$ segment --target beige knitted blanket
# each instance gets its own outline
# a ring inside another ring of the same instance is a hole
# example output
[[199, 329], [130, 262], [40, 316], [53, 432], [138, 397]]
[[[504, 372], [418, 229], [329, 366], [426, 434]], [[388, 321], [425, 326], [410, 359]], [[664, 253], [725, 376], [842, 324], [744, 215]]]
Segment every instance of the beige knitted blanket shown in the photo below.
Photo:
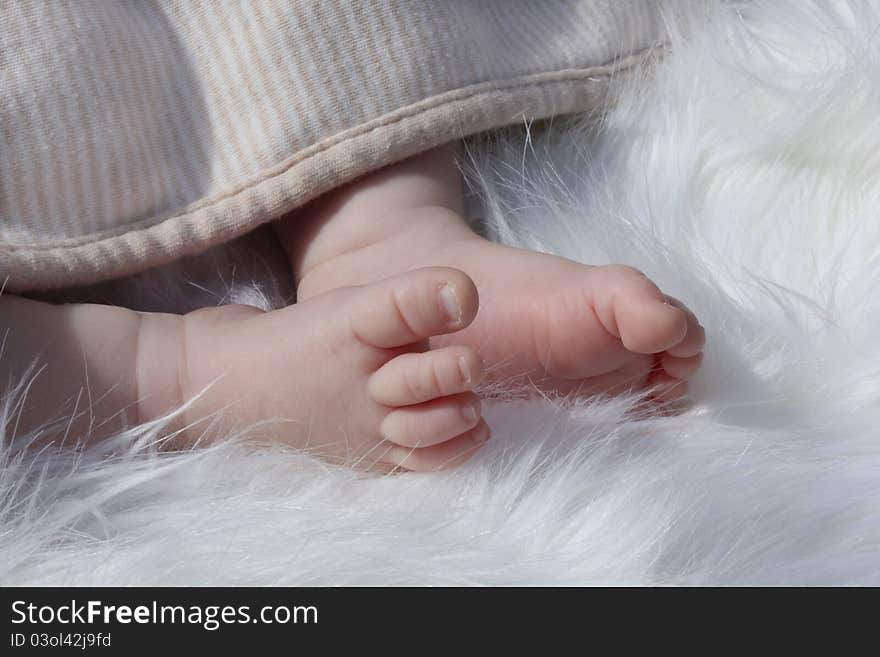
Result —
[[121, 276], [191, 254], [244, 233], [359, 175], [451, 140], [511, 123], [595, 108], [609, 76], [636, 61], [662, 40], [662, 20], [655, 0], [136, 0], [11, 0], [0, 4], [0, 279], [10, 291], [56, 288]]

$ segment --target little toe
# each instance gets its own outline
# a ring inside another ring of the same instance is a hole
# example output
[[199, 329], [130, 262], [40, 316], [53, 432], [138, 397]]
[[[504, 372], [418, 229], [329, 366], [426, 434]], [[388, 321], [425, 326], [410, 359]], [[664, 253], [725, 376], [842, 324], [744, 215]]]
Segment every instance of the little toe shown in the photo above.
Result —
[[668, 353], [663, 355], [660, 362], [663, 369], [668, 375], [677, 379], [687, 379], [693, 376], [702, 364], [703, 354], [699, 353], [693, 356], [687, 357], [679, 357], [673, 356]]
[[447, 441], [433, 446], [416, 449], [393, 445], [383, 453], [383, 460], [391, 463], [395, 466], [410, 471], [430, 472], [453, 468], [468, 460], [490, 437], [490, 430], [485, 421], [480, 420], [478, 424], [470, 430]]
[[476, 315], [478, 304], [477, 290], [472, 280], [460, 270], [442, 267], [427, 267], [395, 276], [366, 287], [365, 292], [351, 307], [349, 317], [352, 332], [363, 342], [377, 348], [394, 348], [421, 341], [432, 336], [459, 331], [471, 323]]
[[456, 345], [421, 353], [408, 353], [400, 355], [386, 363], [369, 378], [367, 384], [367, 390], [376, 402], [389, 406], [402, 406], [418, 404], [440, 397], [445, 397], [468, 391], [481, 383], [484, 375], [484, 365], [476, 351], [470, 347]]
[[473, 393], [461, 393], [419, 404], [395, 409], [388, 413], [381, 423], [380, 431], [384, 439], [397, 445], [410, 448], [425, 448], [447, 441], [474, 428], [480, 421], [481, 407], [479, 397]]

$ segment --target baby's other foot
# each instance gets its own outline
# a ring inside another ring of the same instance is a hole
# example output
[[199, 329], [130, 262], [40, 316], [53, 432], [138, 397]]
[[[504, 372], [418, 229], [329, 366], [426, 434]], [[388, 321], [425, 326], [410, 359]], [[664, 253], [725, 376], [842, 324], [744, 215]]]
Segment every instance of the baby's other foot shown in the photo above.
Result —
[[213, 309], [189, 316], [188, 388], [193, 394], [206, 384], [216, 381], [190, 412], [204, 415], [206, 410], [225, 408], [222, 419], [226, 432], [262, 421], [263, 428], [251, 434], [299, 447], [330, 459], [369, 468], [432, 471], [452, 467], [466, 461], [489, 437], [489, 428], [481, 417], [480, 401], [473, 390], [483, 379], [483, 363], [473, 348], [453, 343], [429, 350], [428, 339], [465, 328], [476, 316], [478, 300], [474, 283], [460, 271], [437, 267], [416, 270], [364, 286], [340, 288], [270, 314], [229, 309], [226, 314], [241, 321], [227, 322]]
[[655, 402], [673, 402], [687, 393], [687, 381], [701, 365], [706, 334], [694, 315], [679, 301], [662, 293], [655, 284], [639, 270], [623, 265], [589, 266], [551, 255], [504, 246], [475, 237], [443, 249], [444, 261], [467, 272], [477, 282], [483, 301], [478, 319], [461, 332], [431, 339], [437, 347], [451, 341], [476, 347], [490, 367], [490, 378], [516, 381], [548, 391], [584, 394], [613, 393], [652, 388]]
[[657, 401], [673, 401], [687, 392], [687, 381], [700, 366], [705, 335], [696, 318], [683, 304], [665, 295], [642, 273], [627, 266], [589, 266], [555, 256], [496, 244], [479, 237], [464, 220], [461, 182], [456, 163], [457, 146], [449, 145], [382, 169], [325, 196], [280, 222], [278, 230], [298, 279], [298, 299], [306, 299], [340, 286], [378, 280], [395, 273], [430, 265], [458, 268], [471, 277], [480, 291], [481, 309], [475, 321], [462, 331], [430, 338], [432, 347], [463, 343], [477, 349], [486, 363], [488, 380], [521, 389], [589, 395], [655, 388]]

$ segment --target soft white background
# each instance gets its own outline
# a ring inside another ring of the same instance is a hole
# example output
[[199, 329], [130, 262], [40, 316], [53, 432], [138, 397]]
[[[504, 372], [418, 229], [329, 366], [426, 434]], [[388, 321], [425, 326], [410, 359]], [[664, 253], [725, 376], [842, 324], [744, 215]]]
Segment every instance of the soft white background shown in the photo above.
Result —
[[[639, 267], [696, 311], [709, 333], [705, 366], [692, 385], [694, 407], [680, 417], [633, 419], [627, 399], [565, 408], [553, 401], [488, 405], [495, 438], [470, 464], [450, 473], [383, 477], [354, 473], [287, 450], [256, 450], [233, 443], [191, 454], [159, 454], [149, 448], [159, 430], [148, 426], [87, 451], [23, 449], [29, 436], [11, 440], [14, 407], [7, 403], [0, 475], [0, 582], [6, 584], [880, 584], [880, 117], [880, 1], [769, 0], [752, 4], [686, 3], [690, 15], [669, 14], [673, 48], [656, 70], [622, 85], [620, 102], [599, 127], [558, 120], [531, 140], [483, 141], [475, 147], [472, 177], [485, 196], [485, 218], [499, 238], [594, 263], [619, 262]], [[208, 275], [180, 267], [132, 285], [145, 297], [168, 295], [186, 305], [225, 296], [265, 304], [277, 295], [269, 281], [250, 283], [244, 265], [232, 273], [223, 253], [213, 255]]]

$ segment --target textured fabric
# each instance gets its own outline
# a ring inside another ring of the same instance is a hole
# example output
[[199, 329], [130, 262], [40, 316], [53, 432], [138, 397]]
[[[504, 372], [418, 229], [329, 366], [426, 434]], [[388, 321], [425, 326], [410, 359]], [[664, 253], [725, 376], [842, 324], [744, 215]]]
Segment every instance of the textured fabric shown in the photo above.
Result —
[[661, 39], [660, 12], [653, 0], [498, 0], [194, 1], [20, 0], [0, 4], [0, 276], [13, 291], [66, 286], [110, 278], [160, 264], [240, 235], [363, 173], [456, 138], [511, 123], [594, 108], [610, 75], [635, 61]]

